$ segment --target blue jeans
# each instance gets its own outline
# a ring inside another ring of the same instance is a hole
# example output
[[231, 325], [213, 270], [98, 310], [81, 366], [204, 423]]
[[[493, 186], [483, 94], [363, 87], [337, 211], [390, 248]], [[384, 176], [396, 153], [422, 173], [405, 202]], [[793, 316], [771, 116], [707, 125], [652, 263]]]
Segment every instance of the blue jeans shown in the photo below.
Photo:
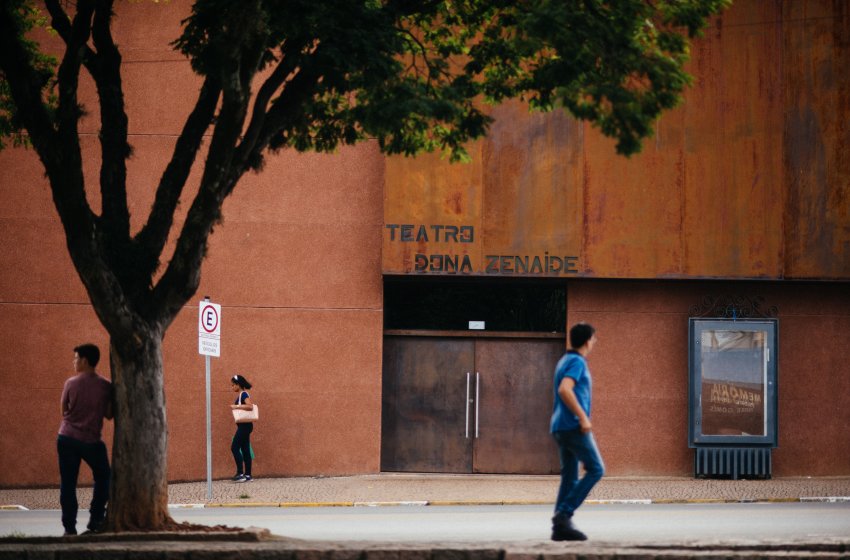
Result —
[[57, 441], [57, 449], [59, 461], [60, 479], [60, 503], [62, 510], [62, 522], [65, 529], [71, 532], [75, 531], [78, 508], [76, 490], [81, 461], [85, 461], [92, 470], [94, 481], [93, 497], [90, 506], [90, 524], [99, 523], [104, 519], [106, 506], [108, 500], [110, 479], [111, 473], [105, 444], [101, 441], [94, 443], [85, 443], [70, 437], [59, 435]]
[[[579, 429], [570, 431], [557, 431], [552, 434], [558, 445], [561, 470], [561, 480], [555, 507], [555, 514], [563, 513], [569, 516], [582, 504], [591, 490], [604, 474], [604, 465], [591, 432], [584, 435]], [[583, 466], [586, 474], [579, 480], [579, 461]]]

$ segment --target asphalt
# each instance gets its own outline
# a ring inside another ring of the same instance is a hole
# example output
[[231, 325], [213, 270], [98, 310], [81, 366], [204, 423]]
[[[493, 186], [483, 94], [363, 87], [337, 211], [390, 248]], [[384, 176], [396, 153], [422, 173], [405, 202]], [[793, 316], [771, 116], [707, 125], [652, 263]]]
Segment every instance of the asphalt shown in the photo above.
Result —
[[[237, 558], [283, 558], [289, 560], [633, 560], [713, 559], [736, 560], [850, 560], [850, 538], [773, 542], [750, 541], [686, 542], [652, 545], [587, 541], [581, 543], [521, 542], [496, 545], [485, 543], [450, 543], [398, 545], [390, 543], [309, 542], [278, 537], [263, 529], [249, 528], [237, 533], [127, 533], [66, 537], [0, 537], [0, 560], [26, 558], [65, 560], [69, 558], [157, 560], [233, 560]], [[554, 476], [381, 474], [371, 475], [323, 477], [258, 478], [244, 485], [225, 480], [213, 481], [211, 499], [207, 499], [206, 481], [169, 484], [169, 504], [173, 507], [265, 506], [270, 507], [389, 505], [415, 503], [436, 505], [507, 504], [552, 504], [559, 480]], [[605, 477], [593, 490], [587, 502], [604, 503], [642, 502], [653, 503], [796, 501], [850, 501], [850, 477], [778, 478], [767, 480], [727, 480], [680, 478], [629, 478]], [[58, 509], [58, 488], [0, 488], [0, 508]], [[78, 489], [81, 503], [90, 500], [91, 487]]]
[[[169, 504], [174, 507], [259, 506], [277, 507], [373, 505], [411, 503], [438, 505], [513, 504], [553, 504], [558, 485], [558, 476], [409, 474], [377, 474], [372, 475], [316, 477], [257, 478], [248, 483], [235, 483], [228, 480], [213, 480], [211, 499], [207, 497], [207, 481], [169, 483]], [[630, 502], [653, 503], [795, 501], [850, 501], [850, 476], [844, 477], [801, 477], [760, 480], [732, 480], [656, 477], [604, 477], [591, 493], [587, 503], [617, 503]], [[0, 488], [0, 508], [59, 509], [58, 488]], [[91, 487], [83, 487], [78, 490], [79, 501], [86, 504], [91, 498]]]

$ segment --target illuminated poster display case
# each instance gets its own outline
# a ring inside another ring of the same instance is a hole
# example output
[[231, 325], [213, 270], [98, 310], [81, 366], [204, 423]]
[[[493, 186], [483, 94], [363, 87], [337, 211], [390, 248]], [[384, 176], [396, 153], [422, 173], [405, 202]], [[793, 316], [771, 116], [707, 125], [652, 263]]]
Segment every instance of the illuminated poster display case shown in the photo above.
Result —
[[689, 322], [690, 357], [690, 374], [689, 447], [696, 448], [696, 475], [749, 475], [770, 476], [770, 448], [777, 447], [777, 319], [699, 319], [691, 318]]

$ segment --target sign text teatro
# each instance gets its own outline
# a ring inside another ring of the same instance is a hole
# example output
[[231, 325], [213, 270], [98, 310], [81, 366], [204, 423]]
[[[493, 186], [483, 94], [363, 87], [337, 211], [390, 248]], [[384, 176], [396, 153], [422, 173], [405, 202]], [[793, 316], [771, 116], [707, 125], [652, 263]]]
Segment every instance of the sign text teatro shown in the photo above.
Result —
[[[386, 232], [390, 243], [416, 243], [419, 251], [413, 255], [413, 273], [458, 274], [515, 275], [528, 276], [554, 276], [578, 274], [578, 256], [562, 256], [546, 250], [543, 254], [520, 255], [512, 254], [484, 254], [476, 270], [464, 244], [472, 244], [476, 242], [474, 225], [393, 224], [385, 224]], [[459, 251], [427, 252], [427, 243], [458, 244]]]

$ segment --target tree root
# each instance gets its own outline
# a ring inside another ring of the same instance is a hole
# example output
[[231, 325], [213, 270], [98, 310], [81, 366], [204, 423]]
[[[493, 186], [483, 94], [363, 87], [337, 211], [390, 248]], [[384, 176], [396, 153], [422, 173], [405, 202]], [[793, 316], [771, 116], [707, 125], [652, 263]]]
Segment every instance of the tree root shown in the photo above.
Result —
[[200, 532], [214, 533], [229, 532], [239, 532], [245, 530], [240, 527], [234, 527], [223, 525], [217, 525], [213, 526], [183, 522], [177, 522], [170, 518], [154, 527], [147, 527], [143, 528], [137, 527], [123, 527], [117, 528], [108, 526], [104, 528], [104, 532], [125, 533], [147, 533], [170, 532], [177, 533]]

